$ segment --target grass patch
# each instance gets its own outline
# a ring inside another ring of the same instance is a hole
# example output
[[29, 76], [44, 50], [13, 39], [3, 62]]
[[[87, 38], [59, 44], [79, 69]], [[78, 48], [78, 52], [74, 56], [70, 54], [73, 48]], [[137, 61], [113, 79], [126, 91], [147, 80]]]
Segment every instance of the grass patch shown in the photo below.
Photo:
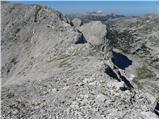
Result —
[[137, 69], [137, 77], [138, 79], [142, 79], [151, 78], [155, 76], [153, 72], [146, 67], [146, 65], [141, 66], [143, 67]]
[[139, 81], [138, 79], [134, 79], [133, 81], [138, 87], [138, 88], [142, 89], [143, 87], [143, 86]]
[[134, 89], [130, 87], [129, 89], [128, 87], [128, 89], [132, 94]]
[[148, 78], [153, 78], [155, 75], [153, 71], [149, 70], [147, 66], [145, 65], [143, 65], [143, 66], [137, 69], [137, 77], [132, 81], [139, 87], [137, 88], [141, 88], [142, 90], [143, 86], [143, 85], [140, 81], [140, 80]]

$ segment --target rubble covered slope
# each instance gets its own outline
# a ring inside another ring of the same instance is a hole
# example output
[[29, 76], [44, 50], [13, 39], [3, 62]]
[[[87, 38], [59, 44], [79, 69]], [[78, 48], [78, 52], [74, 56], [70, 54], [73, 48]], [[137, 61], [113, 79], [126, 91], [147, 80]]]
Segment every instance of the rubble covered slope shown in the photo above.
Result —
[[[123, 68], [119, 68], [116, 64], [116, 56], [113, 63], [113, 58], [114, 54], [119, 55], [117, 52], [113, 53], [112, 48], [111, 41], [107, 36], [108, 33], [106, 25], [99, 22], [92, 22], [79, 26], [76, 23], [76, 26], [66, 17], [56, 10], [40, 6], [34, 5], [11, 4], [6, 2], [2, 2], [1, 10], [2, 14], [2, 39], [1, 43], [2, 49], [2, 73], [1, 112], [2, 118], [81, 118], [158, 118], [158, 116], [155, 112], [156, 100], [152, 95], [139, 89], [134, 87], [134, 83], [125, 75], [125, 71]], [[92, 29], [95, 25], [96, 29]], [[132, 64], [128, 64], [127, 68]], [[125, 59], [129, 60], [126, 56]]]

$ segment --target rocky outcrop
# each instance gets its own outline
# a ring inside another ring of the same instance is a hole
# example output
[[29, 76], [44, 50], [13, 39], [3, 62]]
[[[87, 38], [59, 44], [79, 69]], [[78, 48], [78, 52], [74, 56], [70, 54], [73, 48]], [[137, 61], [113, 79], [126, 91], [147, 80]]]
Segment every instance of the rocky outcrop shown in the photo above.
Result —
[[105, 52], [104, 53], [106, 60], [110, 55], [111, 50], [112, 48], [110, 44], [110, 41], [106, 38], [107, 32], [106, 25], [103, 24], [99, 21], [92, 21], [90, 22], [85, 24], [80, 27], [77, 28], [83, 33], [83, 34], [87, 42], [88, 42], [99, 51]]
[[[2, 72], [2, 77], [1, 112], [2, 118], [30, 118], [34, 119], [39, 118], [113, 118], [157, 118], [158, 116], [154, 113], [153, 104], [148, 97], [141, 90], [128, 88], [124, 90], [126, 86], [125, 80], [122, 77], [126, 78], [125, 73], [117, 68], [114, 70], [114, 65], [109, 55], [107, 60], [103, 57], [111, 50], [102, 51], [111, 47], [109, 45], [109, 40], [106, 39], [106, 26], [99, 22], [93, 22], [80, 26], [78, 29], [72, 26], [70, 21], [58, 11], [35, 5], [27, 5], [4, 3], [2, 1]], [[105, 73], [108, 71], [107, 67], [108, 65], [109, 70], [116, 74], [120, 71], [120, 76], [119, 74], [120, 82]], [[97, 47], [103, 48], [99, 50]]]
[[99, 21], [94, 21], [90, 22], [86, 24], [85, 24], [78, 29], [84, 34], [84, 35], [87, 41], [91, 44], [95, 46], [97, 46], [101, 45], [105, 42], [106, 38], [107, 30], [106, 31], [106, 26]]
[[[51, 61], [57, 55], [61, 56], [62, 55], [66, 56], [73, 53], [67, 53], [70, 52], [75, 52], [69, 47], [73, 46], [77, 48], [74, 49], [79, 49], [75, 44], [82, 44], [86, 42], [84, 38], [82, 33], [79, 32], [70, 25], [66, 17], [60, 13], [54, 10], [39, 6], [14, 5], [6, 3], [3, 3], [2, 6], [2, 61], [2, 74], [3, 78], [2, 82], [12, 82], [15, 78], [18, 82], [18, 78], [24, 79], [32, 76], [31, 80], [32, 79], [37, 79], [46, 76], [44, 75], [40, 76], [37, 70], [38, 69], [43, 71], [45, 69], [41, 66], [46, 65], [46, 61]], [[36, 74], [34, 78], [31, 74], [29, 76], [30, 72]], [[41, 63], [36, 67], [35, 63]], [[46, 66], [45, 70], [48, 69]], [[47, 74], [49, 74], [49, 70]]]
[[72, 21], [73, 26], [78, 27], [82, 25], [82, 23], [81, 19], [76, 18], [75, 17]]

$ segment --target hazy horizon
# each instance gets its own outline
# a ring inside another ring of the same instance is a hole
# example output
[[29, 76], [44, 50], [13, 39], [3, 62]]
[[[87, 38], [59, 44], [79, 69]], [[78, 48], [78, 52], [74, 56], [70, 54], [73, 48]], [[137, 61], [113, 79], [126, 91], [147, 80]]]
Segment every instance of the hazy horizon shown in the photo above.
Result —
[[119, 14], [127, 16], [142, 16], [148, 13], [158, 14], [159, 5], [157, 0], [153, 1], [11, 1], [9, 2], [16, 3], [33, 4], [43, 5], [44, 6], [48, 6], [49, 8], [53, 8], [65, 14], [72, 14], [88, 12], [101, 10], [102, 11], [105, 13], [112, 13]]

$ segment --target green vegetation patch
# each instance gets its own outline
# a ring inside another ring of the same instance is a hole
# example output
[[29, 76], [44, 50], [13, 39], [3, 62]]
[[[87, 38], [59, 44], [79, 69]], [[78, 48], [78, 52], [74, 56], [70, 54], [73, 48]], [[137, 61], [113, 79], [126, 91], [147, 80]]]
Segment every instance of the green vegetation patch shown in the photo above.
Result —
[[133, 81], [138, 87], [138, 88], [142, 89], [143, 87], [143, 85], [140, 81], [140, 80], [148, 78], [153, 78], [155, 75], [153, 71], [149, 70], [149, 68], [145, 65], [143, 65], [143, 66], [137, 69], [137, 76]]
[[142, 83], [140, 83], [138, 79], [135, 78], [133, 81], [138, 87], [138, 88], [142, 89], [143, 87]]
[[137, 69], [137, 77], [138, 79], [142, 79], [151, 78], [155, 76], [155, 75], [152, 71], [148, 69], [146, 65], [143, 65], [143, 66]]

